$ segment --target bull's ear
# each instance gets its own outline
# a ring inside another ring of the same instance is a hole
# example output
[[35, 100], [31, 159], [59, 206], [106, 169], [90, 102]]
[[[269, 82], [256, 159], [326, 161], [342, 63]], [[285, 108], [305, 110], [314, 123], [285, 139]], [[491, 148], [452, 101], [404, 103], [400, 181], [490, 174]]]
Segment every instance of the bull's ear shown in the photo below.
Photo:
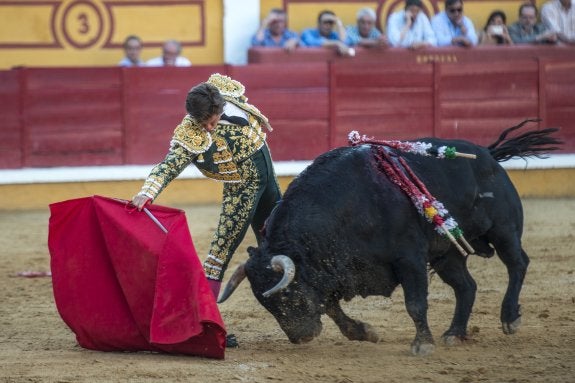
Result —
[[253, 246], [249, 246], [247, 249], [249, 256], [250, 257], [251, 257], [256, 254], [257, 254], [258, 250], [258, 248], [254, 248]]

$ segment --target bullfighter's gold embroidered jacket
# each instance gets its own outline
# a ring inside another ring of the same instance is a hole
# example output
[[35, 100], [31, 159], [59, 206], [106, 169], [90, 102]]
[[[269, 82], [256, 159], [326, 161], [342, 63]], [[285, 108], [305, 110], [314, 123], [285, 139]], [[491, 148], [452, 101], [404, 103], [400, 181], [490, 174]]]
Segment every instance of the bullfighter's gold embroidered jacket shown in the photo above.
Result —
[[143, 194], [153, 199], [175, 178], [189, 165], [193, 164], [206, 176], [213, 179], [226, 182], [241, 182], [242, 178], [238, 171], [238, 164], [253, 155], [265, 144], [266, 135], [262, 130], [262, 126], [270, 130], [267, 118], [260, 113], [253, 105], [246, 103], [247, 99], [243, 94], [244, 88], [240, 83], [227, 77], [215, 74], [207, 81], [216, 85], [226, 100], [241, 108], [247, 114], [249, 125], [243, 126], [230, 124], [225, 121], [220, 121], [212, 132], [207, 131], [189, 115], [185, 116], [182, 121], [175, 129], [170, 145], [170, 149], [164, 160], [152, 169], [139, 194]]

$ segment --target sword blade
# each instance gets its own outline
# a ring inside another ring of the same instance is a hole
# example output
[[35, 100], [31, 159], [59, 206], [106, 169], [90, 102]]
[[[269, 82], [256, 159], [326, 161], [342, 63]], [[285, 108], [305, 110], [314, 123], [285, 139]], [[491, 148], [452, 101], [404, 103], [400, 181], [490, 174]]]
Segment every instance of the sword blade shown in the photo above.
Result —
[[168, 231], [161, 223], [148, 209], [144, 207], [143, 210], [150, 219], [166, 234], [168, 233]]

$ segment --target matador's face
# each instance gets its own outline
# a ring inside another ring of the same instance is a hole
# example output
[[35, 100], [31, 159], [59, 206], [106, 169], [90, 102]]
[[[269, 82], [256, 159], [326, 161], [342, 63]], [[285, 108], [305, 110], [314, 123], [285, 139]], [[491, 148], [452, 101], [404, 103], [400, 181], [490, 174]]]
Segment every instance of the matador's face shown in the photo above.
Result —
[[218, 122], [220, 119], [220, 114], [214, 114], [206, 120], [205, 121], [201, 123], [201, 125], [205, 130], [209, 132], [213, 131], [216, 127]]

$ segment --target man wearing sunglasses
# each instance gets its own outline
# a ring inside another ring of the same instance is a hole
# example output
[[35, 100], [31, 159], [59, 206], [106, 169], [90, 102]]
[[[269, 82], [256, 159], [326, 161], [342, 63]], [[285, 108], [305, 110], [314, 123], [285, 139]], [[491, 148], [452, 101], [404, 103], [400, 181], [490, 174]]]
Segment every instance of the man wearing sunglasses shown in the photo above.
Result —
[[463, 15], [463, 0], [445, 0], [445, 11], [439, 13], [431, 19], [431, 25], [437, 39], [437, 46], [448, 46], [452, 45], [457, 46], [470, 47], [478, 44], [478, 38], [473, 24], [470, 19]]
[[317, 28], [309, 28], [302, 31], [300, 39], [300, 46], [305, 47], [325, 47], [331, 49], [335, 49], [340, 55], [349, 56], [355, 56], [355, 50], [345, 44], [346, 36], [346, 31], [341, 20], [331, 10], [324, 10], [318, 14]]

